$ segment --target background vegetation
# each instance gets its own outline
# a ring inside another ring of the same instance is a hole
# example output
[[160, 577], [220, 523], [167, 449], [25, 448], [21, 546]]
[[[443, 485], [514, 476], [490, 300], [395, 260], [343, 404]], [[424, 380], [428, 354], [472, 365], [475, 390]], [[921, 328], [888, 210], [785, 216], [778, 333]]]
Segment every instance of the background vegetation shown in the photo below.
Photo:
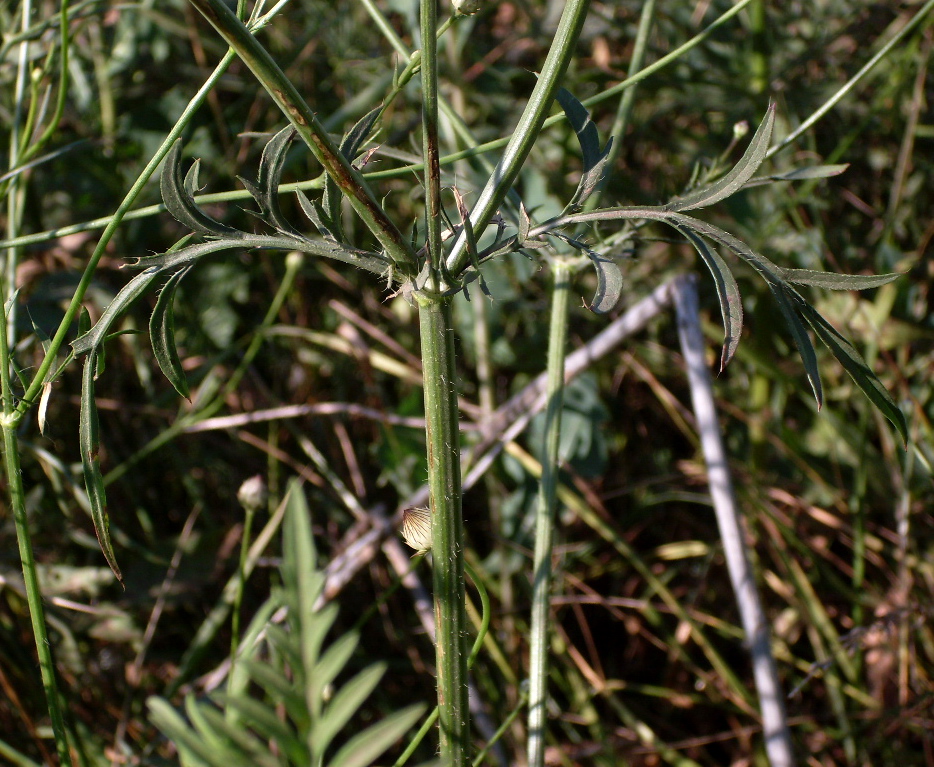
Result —
[[[97, 392], [112, 533], [126, 588], [113, 581], [88, 517], [78, 444], [79, 367], [68, 367], [52, 389], [42, 434], [34, 414], [21, 425], [22, 465], [34, 543], [44, 573], [48, 615], [69, 718], [83, 744], [85, 763], [170, 764], [175, 752], [149, 720], [146, 697], [212, 690], [231, 645], [228, 580], [237, 572], [246, 514], [236, 495], [244, 479], [263, 476], [269, 501], [253, 523], [253, 536], [266, 525], [293, 477], [302, 477], [321, 563], [355, 550], [356, 575], [324, 590], [342, 606], [333, 632], [361, 631], [347, 675], [381, 661], [388, 671], [360, 714], [360, 727], [434, 696], [433, 653], [406, 588], [394, 591], [393, 547], [350, 548], [423, 484], [425, 477], [417, 317], [403, 296], [337, 262], [256, 251], [226, 254], [194, 271], [179, 288], [174, 322], [193, 396], [188, 403], [160, 376], [144, 336], [126, 335], [111, 343]], [[850, 163], [849, 171], [833, 179], [751, 188], [704, 214], [783, 266], [858, 274], [901, 271], [905, 278], [871, 292], [812, 294], [820, 311], [857, 343], [909, 419], [908, 450], [829, 355], [821, 359], [826, 401], [819, 413], [778, 311], [761, 282], [738, 266], [748, 325], [736, 357], [716, 382], [722, 424], [774, 635], [797, 748], [809, 765], [933, 764], [934, 639], [929, 622], [934, 586], [931, 474], [934, 352], [930, 289], [934, 277], [928, 65], [933, 33], [927, 18], [811, 130], [769, 162], [768, 174], [813, 164]], [[754, 764], [762, 761], [749, 664], [706, 490], [673, 317], [665, 313], [573, 382], [565, 396], [548, 759], [553, 764]], [[776, 140], [812, 114], [921, 9], [920, 3], [758, 3], [640, 86], [604, 202], [661, 204], [722, 157], [740, 120], [756, 125], [771, 97], [778, 102]], [[22, 233], [43, 232], [111, 215], [190, 97], [227, 49], [189, 4], [176, 2], [74, 5], [66, 107], [43, 157], [22, 176]], [[469, 558], [485, 579], [493, 601], [493, 626], [472, 673], [483, 709], [475, 733], [482, 742], [520, 705], [525, 667], [532, 528], [542, 430], [536, 421], [464, 498]], [[261, 37], [322, 120], [339, 135], [392, 88], [394, 53], [360, 1], [308, 2], [288, 6]], [[562, 3], [491, 2], [445, 34], [441, 57], [443, 91], [480, 143], [510, 135], [546, 50]], [[466, 444], [489, 411], [542, 372], [546, 351], [547, 284], [536, 262], [518, 255], [483, 266], [493, 302], [476, 291], [456, 304]], [[10, 515], [0, 519], [0, 738], [7, 760], [53, 759]], [[253, 177], [264, 143], [285, 121], [237, 60], [211, 93], [186, 135], [185, 155], [199, 158], [209, 193], [243, 188], [235, 176]], [[19, 365], [36, 365], [43, 337], [55, 330], [99, 233], [84, 230], [29, 244], [17, 269]], [[625, 78], [642, 3], [594, 3], [565, 86], [583, 101]], [[525, 205], [542, 217], [559, 212], [577, 184], [581, 163], [574, 133], [562, 122], [543, 133], [517, 186]], [[166, 213], [153, 211], [122, 224], [84, 302], [95, 319], [127, 281], [126, 261], [166, 250], [187, 231]], [[626, 286], [615, 316], [673, 275], [701, 268], [692, 249], [661, 227], [647, 225], [621, 257]], [[367, 170], [389, 171], [419, 155], [419, 98], [414, 88], [392, 102]], [[731, 5], [715, 1], [659, 4], [649, 43], [650, 64], [693, 36]], [[8, 133], [14, 121], [20, 5], [1, 3], [0, 122]], [[244, 627], [279, 579], [279, 536], [274, 536], [245, 584], [240, 611]], [[404, 173], [377, 183], [396, 221], [415, 221], [423, 207], [414, 176]], [[37, 69], [55, 42], [57, 5], [37, 3], [29, 35]], [[417, 47], [417, 5], [403, 0], [378, 3], [408, 48]], [[489, 764], [520, 764], [525, 740], [520, 716], [486, 758]], [[572, 311], [571, 344], [579, 347], [611, 321], [582, 309]], [[446, 183], [469, 195], [486, 175], [464, 160], [446, 167]], [[258, 226], [242, 202], [211, 203], [211, 215], [247, 232]], [[701, 279], [713, 364], [721, 335], [714, 287]], [[284, 180], [314, 179], [321, 172], [304, 149], [294, 148]], [[703, 629], [704, 643], [690, 640], [667, 600], [674, 598]], [[614, 98], [589, 107], [603, 137], [608, 136], [617, 106]], [[58, 75], [54, 64], [36, 77], [37, 105], [50, 87], [52, 110]], [[235, 387], [224, 388], [257, 336], [262, 340]], [[128, 316], [126, 327], [144, 328], [155, 294]], [[319, 406], [248, 421], [236, 417], [290, 405]], [[465, 146], [443, 122], [444, 154]], [[151, 183], [137, 205], [159, 205], [159, 184]], [[282, 196], [288, 218], [302, 220], [293, 198]], [[367, 236], [349, 213], [343, 223], [360, 240]], [[577, 289], [589, 300], [592, 275], [580, 275]], [[200, 408], [219, 390], [224, 397], [210, 413]], [[221, 616], [213, 633], [202, 629], [208, 616]], [[433, 757], [429, 738], [416, 758]], [[734, 677], [715, 672], [718, 657]]]

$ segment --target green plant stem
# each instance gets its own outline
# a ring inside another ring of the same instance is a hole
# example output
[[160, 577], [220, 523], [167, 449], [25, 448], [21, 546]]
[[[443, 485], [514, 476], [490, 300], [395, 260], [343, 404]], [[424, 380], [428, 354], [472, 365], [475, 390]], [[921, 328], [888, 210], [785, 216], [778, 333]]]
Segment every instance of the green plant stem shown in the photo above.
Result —
[[423, 45], [421, 53], [422, 113], [423, 139], [423, 160], [425, 164], [424, 181], [426, 193], [426, 218], [428, 259], [431, 289], [436, 292], [442, 289], [440, 268], [444, 257], [441, 238], [442, 216], [440, 190], [440, 172], [438, 136], [438, 101], [437, 12], [437, 0], [420, 0], [421, 33]]
[[255, 515], [255, 508], [246, 508], [245, 517], [239, 556], [237, 578], [237, 588], [232, 608], [231, 625], [231, 648], [230, 652], [231, 666], [230, 675], [233, 675], [237, 658], [237, 653], [240, 639], [239, 635], [240, 631], [241, 605], [246, 582], [246, 565], [249, 551], [253, 520]]
[[[482, 191], [470, 216], [471, 226], [479, 238], [507, 195], [543, 126], [562, 78], [574, 53], [577, 41], [589, 8], [589, 0], [567, 0], [551, 46], [528, 102], [496, 168]], [[448, 270], [456, 277], [469, 261], [466, 227], [455, 242], [447, 260]]]
[[249, 68], [292, 124], [300, 136], [378, 241], [396, 266], [409, 276], [414, 276], [417, 260], [408, 241], [388, 217], [361, 175], [341, 153], [331, 137], [299, 93], [296, 87], [281, 70], [268, 52], [222, 0], [190, 0], [193, 6], [206, 18]]
[[[489, 629], [491, 618], [491, 607], [488, 592], [479, 575], [465, 558], [464, 566], [478, 591], [481, 602], [481, 624], [468, 660], [468, 669], [472, 667], [482, 647]], [[402, 767], [414, 753], [421, 742], [438, 719], [440, 709], [436, 706], [426, 719], [422, 726], [392, 767]], [[479, 764], [482, 757], [493, 743], [501, 736], [505, 729], [501, 726], [494, 738], [474, 761], [475, 765]], [[419, 559], [425, 554], [420, 554]], [[358, 621], [357, 627], [361, 626]]]
[[440, 758], [444, 767], [460, 767], [468, 762], [470, 735], [468, 701], [467, 657], [465, 649], [467, 625], [464, 582], [464, 542], [462, 512], [459, 438], [451, 299], [422, 291], [416, 294], [419, 308], [424, 384], [428, 473], [432, 522], [433, 577], [436, 626], [437, 682], [440, 711]]
[[531, 615], [530, 646], [528, 737], [528, 767], [543, 767], [545, 753], [545, 724], [547, 693], [551, 579], [551, 565], [558, 471], [560, 436], [560, 425], [564, 387], [564, 376], [570, 296], [571, 266], [567, 260], [559, 257], [552, 260], [553, 283], [547, 364], [547, 374], [545, 430], [545, 456], [536, 508], [533, 590]]
[[47, 627], [29, 526], [20, 463], [20, 449], [15, 428], [16, 420], [13, 415], [10, 370], [10, 351], [6, 341], [6, 316], [0, 311], [0, 387], [2, 391], [3, 411], [2, 429], [3, 433], [4, 466], [16, 533], [32, 630], [37, 650], [41, 678], [60, 762], [64, 765], [72, 764], [70, 755]]

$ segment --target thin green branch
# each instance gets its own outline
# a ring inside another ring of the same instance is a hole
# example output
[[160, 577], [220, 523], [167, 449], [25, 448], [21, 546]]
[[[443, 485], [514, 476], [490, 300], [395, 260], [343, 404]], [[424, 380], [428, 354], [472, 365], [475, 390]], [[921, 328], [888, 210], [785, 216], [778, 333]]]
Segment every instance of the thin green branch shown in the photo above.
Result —
[[431, 290], [438, 292], [449, 286], [442, 287], [441, 267], [443, 257], [441, 234], [442, 222], [438, 133], [438, 105], [437, 4], [436, 0], [422, 0], [420, 16], [423, 46], [421, 53], [422, 114], [424, 178], [426, 194], [426, 218], [428, 260]]
[[[470, 217], [471, 225], [479, 238], [505, 198], [541, 131], [561, 81], [575, 50], [577, 40], [587, 14], [590, 0], [567, 0], [554, 39], [528, 102], [499, 162], [479, 197]], [[467, 236], [464, 230], [456, 240], [447, 259], [448, 270], [456, 276], [465, 268], [469, 260]]]
[[550, 612], [550, 600], [552, 581], [551, 561], [553, 545], [559, 456], [561, 411], [563, 406], [564, 376], [572, 267], [568, 260], [558, 257], [552, 259], [553, 283], [547, 366], [545, 437], [545, 457], [542, 463], [542, 473], [536, 507], [535, 536], [530, 642], [528, 737], [528, 767], [540, 767], [544, 766]]

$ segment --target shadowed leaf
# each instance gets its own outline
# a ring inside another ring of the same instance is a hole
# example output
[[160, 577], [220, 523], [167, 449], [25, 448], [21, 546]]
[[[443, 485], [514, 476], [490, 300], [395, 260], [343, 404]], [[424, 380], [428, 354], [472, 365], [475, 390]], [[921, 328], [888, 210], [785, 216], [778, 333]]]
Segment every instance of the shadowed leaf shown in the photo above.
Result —
[[674, 226], [689, 240], [705, 263], [714, 280], [720, 306], [725, 336], [721, 354], [720, 367], [721, 372], [733, 357], [741, 336], [743, 324], [743, 308], [739, 288], [731, 271], [722, 257], [714, 250], [709, 247], [705, 240], [690, 229], [680, 225]]
[[768, 149], [775, 118], [775, 104], [772, 102], [743, 156], [726, 175], [709, 185], [673, 200], [664, 207], [670, 211], [682, 211], [706, 207], [727, 198], [740, 189], [750, 180], [765, 158]]
[[801, 269], [782, 268], [781, 273], [782, 277], [788, 282], [833, 290], [862, 290], [878, 287], [894, 281], [903, 275], [899, 273], [892, 273], [877, 275], [851, 275]]
[[117, 579], [122, 583], [122, 574], [117, 563], [110, 536], [109, 525], [109, 518], [106, 511], [106, 497], [103, 479], [98, 460], [99, 440], [99, 424], [96, 403], [94, 395], [98, 364], [98, 353], [92, 352], [86, 358], [84, 362], [79, 419], [79, 443], [82, 460], [83, 471], [95, 532], [104, 557]]
[[167, 155], [161, 176], [160, 187], [163, 200], [168, 210], [175, 219], [185, 226], [206, 236], [223, 236], [235, 238], [243, 235], [238, 230], [220, 223], [203, 212], [196, 204], [193, 196], [197, 188], [199, 161], [195, 161], [183, 181], [181, 173], [181, 141], [179, 138]]
[[192, 266], [186, 266], [171, 276], [160, 292], [150, 319], [150, 337], [155, 358], [163, 373], [179, 394], [186, 399], [191, 399], [186, 377], [179, 358], [175, 342], [174, 319], [174, 297], [178, 286]]
[[576, 134], [581, 147], [583, 158], [583, 172], [577, 188], [564, 210], [576, 210], [592, 193], [602, 178], [612, 142], [612, 137], [601, 150], [598, 131], [587, 110], [568, 90], [560, 88], [556, 97]]
[[796, 293], [795, 298], [798, 309], [820, 339], [830, 350], [859, 387], [886, 418], [895, 426], [905, 445], [908, 439], [907, 423], [904, 415], [886, 389], [856, 349], [815, 309]]

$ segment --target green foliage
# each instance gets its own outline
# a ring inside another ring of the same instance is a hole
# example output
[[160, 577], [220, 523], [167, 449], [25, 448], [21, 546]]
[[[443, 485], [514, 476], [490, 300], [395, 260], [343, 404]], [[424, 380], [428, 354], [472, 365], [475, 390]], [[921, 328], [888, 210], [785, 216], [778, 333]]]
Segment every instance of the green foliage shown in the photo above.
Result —
[[[205, 701], [189, 695], [184, 703], [188, 722], [166, 700], [153, 696], [148, 702], [151, 720], [175, 744], [183, 764], [219, 767], [306, 765], [336, 767], [366, 767], [374, 762], [415, 724], [425, 711], [425, 705], [410, 705], [389, 713], [378, 722], [354, 733], [335, 752], [334, 745], [384, 676], [385, 664], [371, 664], [341, 684], [336, 681], [354, 655], [360, 637], [352, 632], [327, 640], [337, 618], [337, 605], [317, 606], [324, 583], [324, 573], [318, 567], [310, 523], [310, 512], [301, 485], [295, 482], [287, 493], [280, 586], [269, 599], [287, 611], [283, 625], [265, 623], [270, 610], [261, 611], [264, 621], [247, 631], [252, 643], [243, 643], [236, 668], [242, 672], [234, 690], [210, 695]], [[266, 696], [249, 694], [252, 684]]]

